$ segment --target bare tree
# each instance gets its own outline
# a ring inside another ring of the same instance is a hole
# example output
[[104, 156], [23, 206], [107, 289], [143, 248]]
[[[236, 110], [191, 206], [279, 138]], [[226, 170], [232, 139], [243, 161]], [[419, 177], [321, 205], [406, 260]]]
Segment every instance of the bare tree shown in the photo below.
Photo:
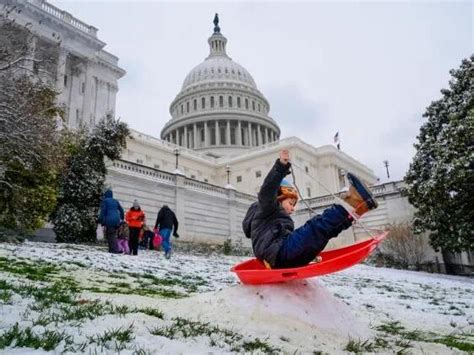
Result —
[[425, 259], [426, 251], [426, 244], [423, 239], [423, 235], [419, 234], [414, 234], [411, 223], [407, 222], [402, 222], [398, 223], [395, 223], [388, 225], [389, 234], [381, 247], [381, 251], [393, 258], [396, 263], [405, 268], [415, 268], [419, 270]]

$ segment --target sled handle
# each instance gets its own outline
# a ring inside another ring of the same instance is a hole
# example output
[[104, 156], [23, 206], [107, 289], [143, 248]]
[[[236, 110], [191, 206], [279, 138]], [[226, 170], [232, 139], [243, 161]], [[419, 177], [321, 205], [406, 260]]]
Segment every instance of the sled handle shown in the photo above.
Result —
[[295, 277], [297, 276], [297, 272], [283, 272], [282, 275], [283, 277], [290, 278]]

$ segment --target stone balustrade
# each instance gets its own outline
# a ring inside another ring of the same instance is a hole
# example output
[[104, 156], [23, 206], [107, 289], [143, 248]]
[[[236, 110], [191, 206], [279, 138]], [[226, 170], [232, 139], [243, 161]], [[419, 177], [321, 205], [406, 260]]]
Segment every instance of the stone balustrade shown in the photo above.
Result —
[[28, 2], [40, 8], [44, 11], [53, 16], [71, 25], [77, 29], [87, 34], [97, 38], [97, 29], [93, 26], [87, 24], [76, 18], [67, 12], [58, 8], [44, 0], [28, 0]]

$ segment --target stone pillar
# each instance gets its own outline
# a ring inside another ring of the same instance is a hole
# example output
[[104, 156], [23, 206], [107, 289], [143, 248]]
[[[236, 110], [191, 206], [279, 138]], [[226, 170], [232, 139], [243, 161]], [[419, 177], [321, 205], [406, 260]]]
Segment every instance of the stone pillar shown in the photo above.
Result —
[[176, 174], [175, 176], [176, 180], [175, 199], [175, 213], [178, 220], [179, 226], [179, 232], [180, 236], [186, 238], [187, 233], [186, 229], [185, 216], [185, 193], [186, 193], [185, 189], [184, 182], [186, 178], [184, 176]]
[[184, 126], [184, 134], [183, 132], [184, 136], [183, 145], [185, 148], [188, 148], [188, 135], [187, 126]]
[[198, 148], [198, 144], [196, 143], [198, 142], [197, 135], [198, 137], [197, 130], [197, 126], [195, 122], [193, 125], [193, 147], [191, 147], [195, 149]]
[[236, 244], [236, 242], [238, 242], [237, 238], [238, 234], [237, 225], [237, 220], [238, 216], [237, 215], [237, 211], [236, 194], [234, 189], [230, 188], [228, 190], [228, 203], [229, 211], [228, 209], [229, 221], [229, 235], [228, 239], [230, 239], [232, 243], [232, 244]]
[[215, 135], [216, 145], [220, 145], [220, 136], [219, 123], [217, 119], [215, 122]]
[[65, 91], [64, 88], [64, 77], [66, 73], [67, 52], [64, 48], [60, 48], [59, 53], [57, 67], [56, 88], [60, 93], [59, 96], [63, 96], [60, 94]]
[[243, 146], [242, 137], [242, 131], [241, 122], [242, 121], [238, 120], [238, 123], [236, 135], [236, 142], [239, 147], [242, 146]]
[[262, 142], [261, 129], [259, 124], [257, 124], [257, 146], [263, 145], [262, 144]]
[[252, 147], [253, 146], [252, 131], [252, 126], [250, 122], [248, 122], [248, 143], [249, 147]]
[[206, 120], [204, 123], [204, 147], [208, 147], [209, 145], [209, 138], [207, 122]]
[[230, 126], [230, 120], [227, 120], [226, 123], [226, 145], [229, 146], [231, 145], [231, 141]]
[[264, 131], [265, 133], [265, 141], [267, 145], [269, 142], [269, 131], [267, 127], [266, 126]]

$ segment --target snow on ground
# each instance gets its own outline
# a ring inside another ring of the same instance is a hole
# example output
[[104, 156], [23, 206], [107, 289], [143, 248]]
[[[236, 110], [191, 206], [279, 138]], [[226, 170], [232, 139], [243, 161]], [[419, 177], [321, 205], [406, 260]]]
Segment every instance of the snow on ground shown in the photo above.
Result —
[[209, 256], [175, 253], [169, 261], [160, 252], [141, 251], [137, 257], [107, 254], [104, 248], [91, 246], [26, 242], [20, 245], [0, 244], [0, 353], [43, 353], [49, 350], [56, 352], [115, 353], [227, 353], [231, 352], [338, 353], [356, 352], [432, 354], [454, 354], [474, 352], [474, 280], [470, 278], [379, 268], [359, 264], [345, 271], [323, 277], [265, 286], [243, 286], [228, 269], [243, 258], [214, 254]]

